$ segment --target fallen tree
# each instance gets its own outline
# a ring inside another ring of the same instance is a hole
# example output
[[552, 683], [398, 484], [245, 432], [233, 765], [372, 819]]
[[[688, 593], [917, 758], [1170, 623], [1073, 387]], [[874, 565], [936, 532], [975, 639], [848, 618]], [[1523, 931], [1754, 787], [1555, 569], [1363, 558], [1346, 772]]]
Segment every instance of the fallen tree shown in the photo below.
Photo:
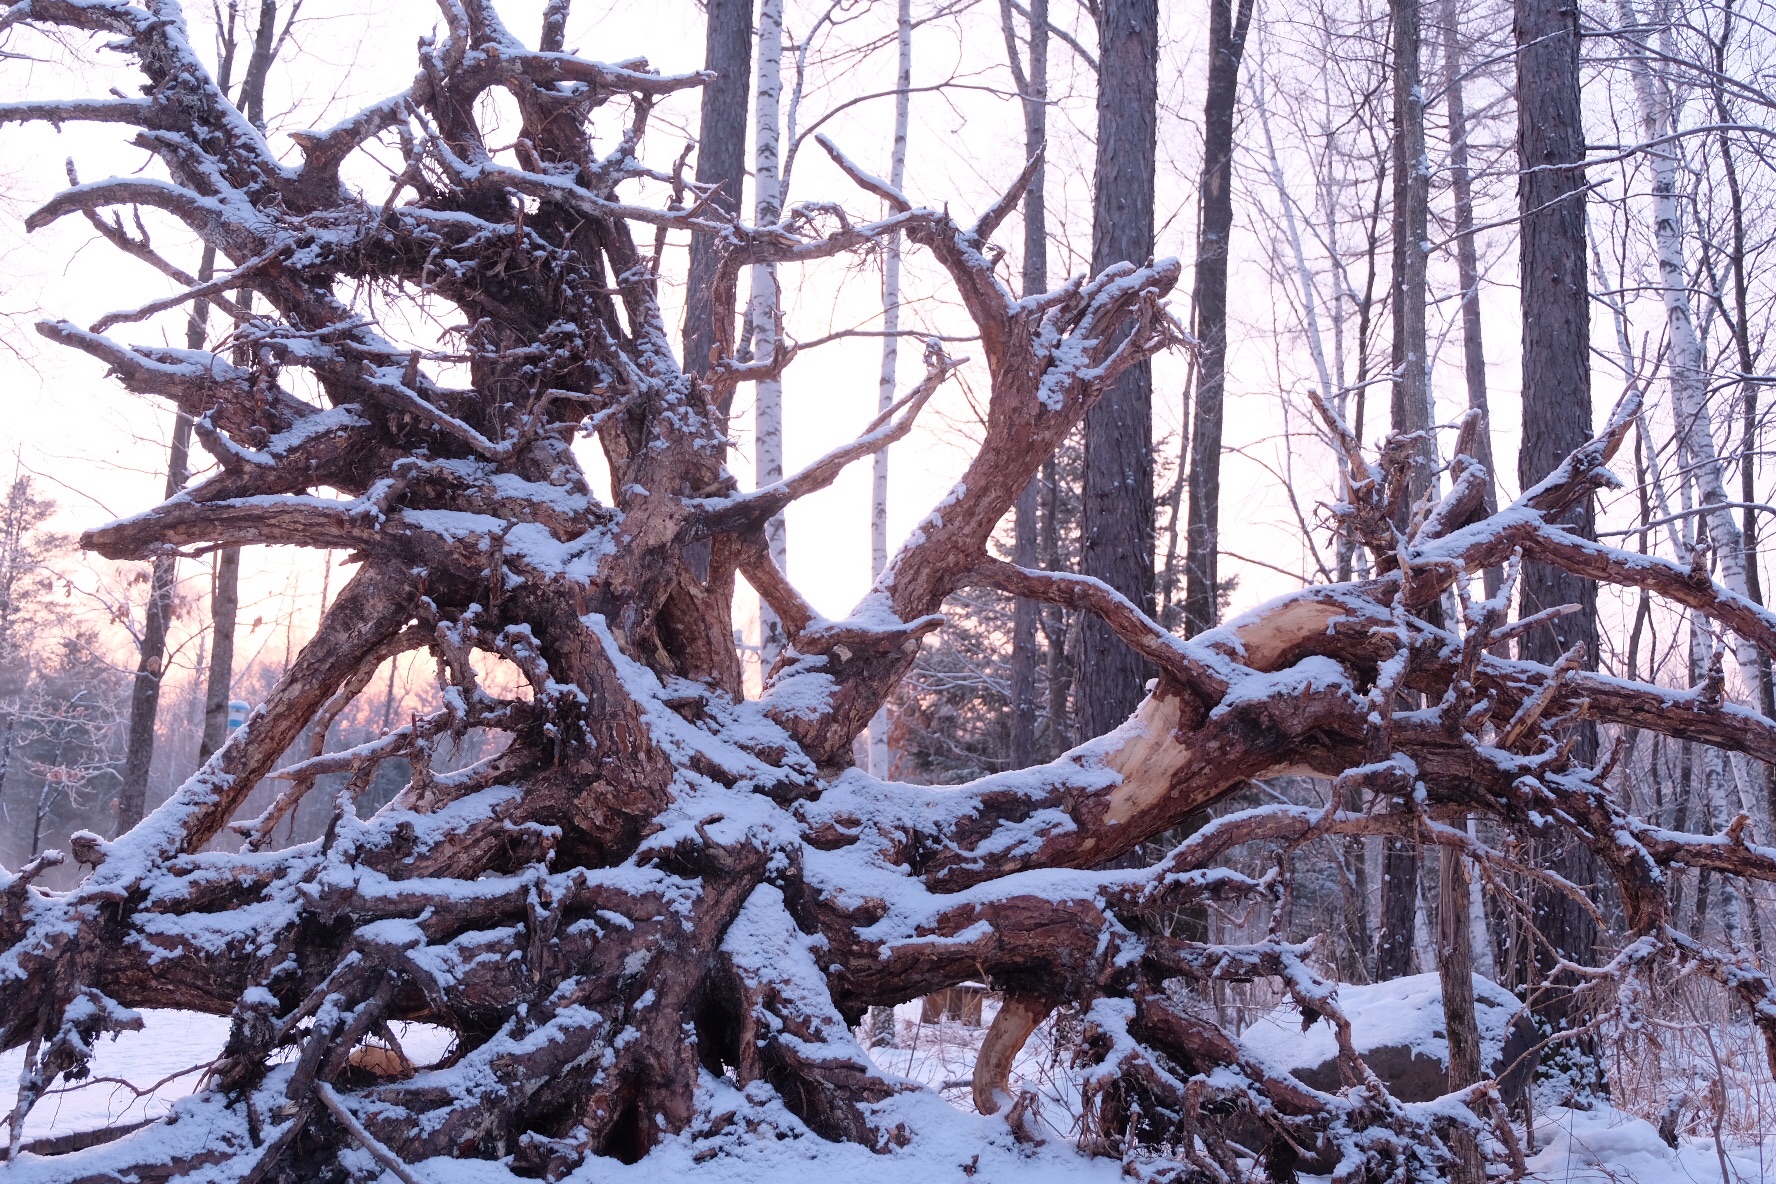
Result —
[[[1287, 595], [1186, 643], [1098, 581], [992, 560], [988, 539], [1039, 466], [1124, 368], [1182, 340], [1163, 303], [1180, 275], [1174, 260], [1123, 266], [1017, 301], [996, 278], [994, 236], [1030, 173], [972, 223], [916, 204], [826, 146], [843, 170], [891, 211], [873, 222], [810, 203], [763, 227], [723, 218], [694, 183], [639, 162], [654, 101], [704, 80], [563, 54], [558, 3], [536, 50], [507, 32], [489, 3], [442, 0], [447, 34], [424, 43], [412, 87], [327, 130], [297, 136], [302, 162], [286, 165], [210, 81], [174, 0], [18, 0], [4, 23], [103, 35], [141, 66], [143, 95], [4, 105], [0, 120], [103, 121], [130, 126], [166, 173], [74, 183], [27, 219], [33, 229], [74, 214], [181, 285], [178, 294], [87, 328], [46, 320], [43, 335], [103, 360], [121, 383], [187, 411], [220, 471], [157, 507], [86, 533], [85, 546], [119, 560], [261, 543], [349, 550], [357, 569], [284, 679], [208, 765], [127, 835], [71, 837], [88, 875], [68, 892], [33, 886], [53, 852], [0, 882], [0, 1044], [29, 1050], [11, 1133], [54, 1080], [81, 1075], [95, 1039], [150, 1005], [232, 1016], [232, 1036], [205, 1085], [212, 1121], [199, 1141], [163, 1123], [58, 1158], [67, 1179], [335, 1179], [447, 1156], [499, 1160], [517, 1174], [558, 1178], [595, 1155], [635, 1161], [667, 1137], [718, 1138], [736, 1119], [710, 1102], [716, 1079], [764, 1089], [817, 1134], [889, 1151], [913, 1134], [895, 1100], [910, 1084], [879, 1072], [851, 1035], [864, 1010], [984, 977], [1006, 997], [974, 1070], [976, 1106], [1020, 1120], [1006, 1075], [1022, 1041], [1061, 1002], [1085, 1006], [1089, 1151], [1167, 1150], [1184, 1178], [1228, 1179], [1256, 1158], [1281, 1179], [1304, 1154], [1354, 1180], [1438, 1178], [1451, 1123], [1509, 1138], [1489, 1082], [1429, 1108], [1399, 1104], [1354, 1052], [1334, 989], [1282, 935], [1239, 947], [1168, 938], [1155, 917], [1205, 899], [1286, 894], [1289, 851], [1324, 835], [1402, 835], [1565, 885], [1444, 820], [1479, 812], [1524, 839], [1565, 831], [1591, 847], [1612, 876], [1631, 939], [1604, 968], [1571, 968], [1600, 991], [1665, 959], [1689, 961], [1740, 994], [1776, 1042], [1776, 987], [1751, 965], [1667, 926], [1666, 867], [1776, 880], [1776, 850], [1754, 843], [1743, 818], [1714, 838], [1659, 830], [1622, 810], [1601, 767], [1575, 763], [1570, 735], [1580, 719], [1683, 736], [1776, 762], [1776, 725], [1726, 699], [1720, 673], [1688, 693], [1587, 673], [1577, 652], [1551, 667], [1499, 657], [1510, 593], [1471, 602], [1468, 575], [1528, 558], [1665, 597], [1770, 650], [1776, 617], [1691, 569], [1576, 538], [1553, 523], [1602, 486], [1635, 407], [1509, 507], [1485, 514], [1474, 417], [1465, 422], [1442, 499], [1405, 507], [1407, 449], [1395, 441], [1373, 462], [1328, 410], [1352, 477], [1340, 517], [1374, 557], [1374, 578]], [[821, 620], [773, 563], [762, 530], [771, 516], [898, 438], [959, 362], [930, 345], [923, 378], [856, 441], [779, 484], [742, 491], [723, 466], [727, 395], [793, 360], [793, 346], [748, 362], [722, 325], [706, 382], [674, 359], [655, 293], [668, 232], [714, 235], [725, 289], [751, 264], [796, 265], [904, 234], [942, 265], [975, 326], [991, 399], [973, 463], [846, 620]], [[942, 788], [880, 782], [849, 766], [852, 742], [908, 669], [948, 594], [973, 583], [1094, 613], [1161, 673], [1128, 723], [1042, 767]], [[1312, 1021], [1338, 1030], [1346, 1089], [1328, 1094], [1268, 1066], [1190, 1004], [1195, 984], [1276, 978]], [[339, 713], [390, 656], [421, 648], [438, 659], [444, 706], [369, 743], [278, 769], [286, 789], [260, 818], [236, 814], [308, 727]], [[1223, 817], [1146, 869], [1094, 871], [1262, 775], [1294, 770], [1334, 779], [1353, 812], [1272, 807]], [[203, 296], [236, 320], [218, 353], [119, 344], [105, 330]], [[790, 641], [757, 699], [745, 697], [731, 602], [742, 577], [776, 610]], [[107, 210], [146, 206], [176, 218], [235, 263], [199, 285]], [[448, 352], [398, 342], [371, 317], [364, 292], [445, 300], [464, 316]], [[324, 839], [274, 850], [273, 826], [326, 773], [350, 775]], [[403, 165], [384, 201], [342, 183], [341, 163], [372, 141], [398, 144]], [[454, 773], [432, 767], [437, 742], [473, 726], [510, 734], [499, 755]], [[523, 127], [511, 151], [492, 152], [476, 124], [477, 98], [497, 87], [515, 99]], [[444, 1061], [414, 1066], [389, 1027], [420, 1019], [456, 1033]], [[352, 797], [397, 756], [415, 772], [393, 803], [361, 820]], [[611, 469], [612, 505], [597, 500], [570, 445], [593, 432]], [[1259, 841], [1282, 851], [1275, 872], [1255, 879], [1222, 866], [1232, 848]], [[510, 661], [527, 688], [502, 697], [476, 679], [476, 650]], [[599, 156], [587, 120], [610, 103], [628, 108], [628, 128]], [[662, 209], [620, 195], [650, 182], [675, 195]]]

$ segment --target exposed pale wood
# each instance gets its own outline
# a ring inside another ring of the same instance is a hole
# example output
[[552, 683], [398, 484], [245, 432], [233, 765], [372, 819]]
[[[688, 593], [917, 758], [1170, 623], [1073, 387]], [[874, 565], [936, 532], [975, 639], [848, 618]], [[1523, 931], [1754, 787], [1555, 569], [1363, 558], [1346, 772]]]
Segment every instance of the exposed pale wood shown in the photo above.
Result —
[[971, 1084], [973, 1101], [978, 1112], [991, 1115], [998, 1112], [1010, 1098], [1007, 1092], [1011, 1067], [1017, 1055], [1035, 1029], [1054, 1009], [1052, 1002], [1022, 995], [1007, 995], [995, 1016], [983, 1041], [972, 1072]]

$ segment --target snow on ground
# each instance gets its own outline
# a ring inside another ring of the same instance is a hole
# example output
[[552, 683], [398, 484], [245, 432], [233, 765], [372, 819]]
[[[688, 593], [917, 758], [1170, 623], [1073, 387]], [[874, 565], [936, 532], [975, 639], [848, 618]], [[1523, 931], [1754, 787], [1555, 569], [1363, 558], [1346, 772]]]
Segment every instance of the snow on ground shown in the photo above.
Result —
[[[166, 1115], [174, 1101], [189, 1094], [202, 1076], [202, 1068], [219, 1053], [228, 1035], [229, 1019], [176, 1010], [142, 1009], [143, 1030], [100, 1037], [91, 1066], [91, 1079], [77, 1083], [59, 1083], [36, 1105], [27, 1120], [23, 1137], [28, 1140], [134, 1122]], [[0, 1053], [0, 1111], [11, 1112], [23, 1066], [23, 1048]], [[138, 1097], [136, 1090], [153, 1091]]]
[[1537, 1154], [1527, 1160], [1532, 1179], [1558, 1184], [1711, 1184], [1755, 1184], [1776, 1179], [1776, 1138], [1766, 1139], [1764, 1147], [1735, 1147], [1729, 1139], [1724, 1161], [1711, 1138], [1681, 1138], [1677, 1149], [1666, 1146], [1651, 1123], [1607, 1106], [1585, 1112], [1557, 1106], [1536, 1116]]
[[[890, 1104], [912, 1133], [910, 1143], [887, 1154], [876, 1154], [859, 1145], [829, 1143], [806, 1131], [767, 1090], [758, 1094], [765, 1102], [747, 1107], [745, 1095], [724, 1082], [716, 1084], [714, 1102], [724, 1108], [741, 1105], [743, 1118], [775, 1118], [778, 1131], [799, 1131], [786, 1138], [749, 1136], [737, 1121], [730, 1139], [693, 1141], [683, 1137], [669, 1140], [640, 1162], [628, 1167], [605, 1160], [590, 1161], [563, 1184], [787, 1184], [1054, 1184], [1128, 1184], [1117, 1160], [1084, 1158], [1065, 1140], [1050, 1139], [1040, 1149], [1018, 1145], [1004, 1121], [960, 1110], [930, 1093], [905, 1095]], [[427, 1164], [424, 1184], [486, 1184], [487, 1175], [470, 1161], [436, 1160]]]
[[[142, 1008], [143, 1029], [99, 1037], [88, 1080], [57, 1084], [33, 1109], [25, 1122], [25, 1141], [162, 1117], [199, 1085], [205, 1068], [220, 1054], [229, 1032], [229, 1019], [188, 1011]], [[408, 1054], [422, 1064], [438, 1058], [446, 1049], [448, 1033], [431, 1025], [397, 1023], [392, 1026]], [[14, 1106], [25, 1050], [18, 1048], [0, 1054], [0, 1115], [9, 1114]]]
[[[894, 1046], [868, 1050], [878, 1066], [890, 1074], [921, 1082], [961, 1110], [973, 1111], [971, 1077], [979, 1046], [1000, 1005], [990, 997], [983, 1002], [980, 1027], [949, 1020], [933, 1023], [921, 1022], [921, 1001], [902, 1004], [896, 1008], [897, 1038]], [[1036, 1115], [1035, 1128], [1043, 1138], [1066, 1140], [1072, 1137], [1079, 1108], [1079, 1091], [1064, 1052], [1056, 1056], [1053, 1024], [1044, 1023], [1031, 1035], [1012, 1066], [1009, 1083], [1011, 1092], [1034, 1091], [1042, 1102]]]
[[[671, 1138], [638, 1165], [593, 1159], [570, 1177], [569, 1184], [667, 1184], [682, 1181], [728, 1184], [895, 1184], [945, 1181], [1020, 1184], [1110, 1184], [1123, 1178], [1115, 1160], [1088, 1160], [1073, 1150], [1070, 1131], [1079, 1101], [1071, 1076], [1053, 1050], [1051, 1025], [1038, 1029], [1013, 1070], [1013, 1086], [1035, 1090], [1044, 1100], [1037, 1129], [1047, 1138], [1043, 1148], [1020, 1147], [1000, 1118], [972, 1114], [966, 1085], [984, 1028], [949, 1021], [922, 1024], [917, 1003], [899, 1007], [896, 1044], [872, 1053], [885, 1070], [929, 1084], [934, 1093], [907, 1095], [889, 1103], [914, 1134], [909, 1145], [879, 1156], [859, 1146], [831, 1144], [811, 1134], [766, 1089], [739, 1090], [726, 1080], [705, 1080], [705, 1113], [735, 1112], [736, 1117], [721, 1137]], [[102, 1040], [93, 1064], [93, 1079], [44, 1098], [27, 1122], [27, 1140], [163, 1116], [176, 1106], [202, 1127], [209, 1103], [186, 1097], [227, 1038], [226, 1018], [146, 1008], [143, 1030]], [[1776, 1137], [1762, 1148], [1728, 1145], [1724, 1163], [1710, 1138], [1684, 1138], [1675, 1150], [1664, 1145], [1651, 1123], [1608, 1107], [1586, 1112], [1556, 1107], [1538, 1113], [1530, 1179], [1545, 1184], [1751, 1184], [1776, 1179]], [[436, 1159], [414, 1167], [423, 1184], [487, 1184], [487, 1164], [472, 1160]], [[429, 1060], [445, 1052], [441, 1030], [409, 1024], [397, 1032], [415, 1060]], [[28, 1158], [0, 1173], [5, 1184], [52, 1184], [56, 1160]], [[22, 1062], [21, 1049], [0, 1055], [0, 1111], [10, 1111]], [[988, 1000], [982, 1020], [990, 1023], [995, 1005]]]

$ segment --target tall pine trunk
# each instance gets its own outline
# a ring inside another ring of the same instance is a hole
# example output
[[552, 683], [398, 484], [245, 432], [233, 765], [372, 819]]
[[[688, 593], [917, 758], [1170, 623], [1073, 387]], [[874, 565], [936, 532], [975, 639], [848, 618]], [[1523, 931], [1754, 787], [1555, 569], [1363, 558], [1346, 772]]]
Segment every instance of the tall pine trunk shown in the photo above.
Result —
[[[738, 217], [746, 169], [748, 94], [751, 82], [752, 0], [707, 0], [705, 69], [715, 74], [702, 90], [695, 180], [704, 185], [720, 185], [711, 204], [725, 214]], [[696, 233], [691, 238], [684, 321], [684, 357], [686, 370], [698, 375], [707, 374], [715, 344], [718, 318], [734, 319], [734, 307], [718, 307], [715, 280], [718, 255], [712, 234]], [[730, 407], [719, 408], [724, 418]]]
[[[1562, 0], [1514, 0], [1519, 175], [1522, 428], [1517, 473], [1522, 489], [1536, 484], [1591, 434], [1590, 340], [1583, 169], [1585, 145], [1580, 102], [1578, 9]], [[1551, 607], [1577, 602], [1581, 611], [1527, 632], [1519, 643], [1522, 657], [1553, 662], [1573, 644], [1584, 644], [1588, 666], [1596, 666], [1597, 628], [1595, 586], [1551, 565], [1524, 563], [1519, 614], [1526, 616]], [[1535, 961], [1537, 978], [1547, 980], [1556, 954], [1582, 965], [1593, 960], [1598, 932], [1590, 915], [1564, 895], [1535, 885], [1531, 889], [1531, 916], [1545, 941], [1524, 952]], [[1543, 1023], [1559, 1031], [1583, 1022], [1569, 982], [1543, 983], [1536, 1010]], [[1560, 847], [1549, 853], [1549, 866], [1577, 884], [1596, 881], [1595, 861], [1579, 846], [1553, 839]], [[1585, 538], [1595, 537], [1594, 505], [1588, 497], [1564, 516], [1565, 525]], [[1577, 750], [1582, 760], [1595, 753], [1595, 730], [1582, 724]], [[1597, 1064], [1586, 1041], [1575, 1047], [1579, 1060]]]
[[[1014, 602], [1011, 678], [1010, 758], [1012, 767], [1021, 768], [1036, 763], [1037, 668], [1036, 637], [1040, 607], [1036, 601], [1021, 597]], [[1027, 71], [1020, 63], [1010, 0], [1001, 0], [1001, 15], [1010, 66], [1022, 97], [1026, 160], [1043, 149], [1046, 136], [1048, 25], [1048, 0], [1032, 0], [1029, 11], [1029, 43]], [[1038, 167], [1023, 197], [1023, 252], [1022, 289], [1025, 296], [1047, 292], [1045, 193], [1045, 165]], [[1031, 481], [1020, 494], [1015, 505], [1014, 560], [1020, 567], [1033, 568], [1038, 565], [1039, 478]]]
[[[1121, 262], [1145, 262], [1153, 250], [1158, 31], [1157, 0], [1106, 0], [1099, 8], [1099, 57], [1092, 267], [1094, 275]], [[1103, 580], [1150, 614], [1153, 607], [1154, 502], [1152, 448], [1151, 368], [1145, 360], [1125, 372], [1085, 417], [1081, 572]], [[1142, 699], [1149, 667], [1095, 616], [1083, 621], [1077, 704], [1082, 735], [1097, 736], [1122, 723]]]
[[[1476, 459], [1486, 468], [1486, 480], [1483, 505], [1489, 514], [1497, 509], [1496, 473], [1491, 442], [1491, 428], [1479, 294], [1480, 272], [1478, 265], [1464, 83], [1464, 55], [1460, 32], [1458, 0], [1442, 0], [1443, 78], [1449, 133], [1448, 165], [1452, 195], [1458, 281], [1461, 289], [1460, 309], [1465, 384], [1468, 408], [1485, 416], [1485, 429], [1478, 434]], [[1483, 572], [1483, 588], [1488, 599], [1495, 596], [1502, 582], [1502, 570], [1490, 565]]]
[[[1425, 139], [1423, 92], [1420, 65], [1420, 14], [1418, 0], [1392, 0], [1391, 11], [1393, 30], [1393, 200], [1392, 345], [1391, 424], [1394, 432], [1416, 434], [1406, 516], [1433, 488], [1436, 454], [1433, 437], [1426, 344], [1426, 240], [1428, 217], [1429, 170]], [[1420, 858], [1417, 845], [1409, 839], [1391, 838], [1384, 844], [1381, 925], [1377, 938], [1376, 977], [1383, 981], [1412, 972]], [[1406, 530], [1407, 520], [1396, 524]]]
[[1209, 0], [1209, 65], [1204, 112], [1204, 151], [1193, 301], [1195, 334], [1200, 344], [1200, 369], [1192, 425], [1184, 612], [1185, 634], [1193, 635], [1215, 625], [1218, 609], [1218, 524], [1227, 342], [1227, 276], [1229, 240], [1232, 226], [1231, 169], [1234, 144], [1233, 129], [1240, 66], [1253, 8], [1251, 0], [1242, 0], [1236, 17], [1232, 0]]

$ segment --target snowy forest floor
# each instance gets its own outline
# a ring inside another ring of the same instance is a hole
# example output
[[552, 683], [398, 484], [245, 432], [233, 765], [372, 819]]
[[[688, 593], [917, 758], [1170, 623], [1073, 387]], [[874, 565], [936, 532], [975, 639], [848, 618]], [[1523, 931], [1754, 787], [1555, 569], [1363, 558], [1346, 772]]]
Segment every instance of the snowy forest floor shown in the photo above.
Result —
[[[685, 1180], [748, 1184], [832, 1184], [836, 1181], [1004, 1181], [1019, 1184], [1089, 1184], [1146, 1176], [1107, 1159], [1087, 1159], [1073, 1150], [1072, 1126], [1079, 1102], [1077, 1079], [1056, 1050], [1054, 1025], [1045, 1023], [1032, 1037], [1013, 1070], [1012, 1087], [1035, 1091], [1043, 1101], [1035, 1127], [1046, 1142], [1039, 1148], [1018, 1145], [1002, 1120], [973, 1114], [967, 1081], [985, 1028], [948, 1020], [924, 1023], [917, 1002], [898, 1008], [896, 1045], [872, 1051], [881, 1068], [929, 1087], [895, 1100], [914, 1136], [909, 1145], [883, 1157], [856, 1146], [829, 1143], [808, 1132], [768, 1091], [743, 1093], [724, 1081], [707, 1081], [712, 1107], [738, 1116], [721, 1138], [673, 1138], [636, 1166], [595, 1159], [574, 1174], [570, 1184], [651, 1184]], [[194, 1140], [202, 1140], [209, 1105], [188, 1096], [227, 1037], [227, 1020], [193, 1013], [147, 1009], [144, 1028], [101, 1043], [88, 1080], [56, 1091], [34, 1109], [26, 1125], [26, 1141], [178, 1113]], [[1723, 1155], [1710, 1137], [1684, 1136], [1672, 1150], [1645, 1119], [1608, 1106], [1585, 1111], [1537, 1106], [1537, 1153], [1528, 1160], [1531, 1180], [1555, 1184], [1751, 1184], [1776, 1178], [1776, 1133], [1757, 1142], [1727, 1138]], [[418, 1166], [415, 1173], [427, 1184], [480, 1184], [489, 1178], [485, 1161], [437, 1159]], [[56, 1159], [26, 1155], [0, 1173], [7, 1184], [50, 1184], [58, 1178]], [[396, 1033], [417, 1062], [443, 1054], [442, 1031], [408, 1024]], [[0, 1055], [0, 1108], [10, 1111], [22, 1062], [20, 1049]], [[990, 1022], [996, 1004], [987, 1000], [982, 1019]]]

